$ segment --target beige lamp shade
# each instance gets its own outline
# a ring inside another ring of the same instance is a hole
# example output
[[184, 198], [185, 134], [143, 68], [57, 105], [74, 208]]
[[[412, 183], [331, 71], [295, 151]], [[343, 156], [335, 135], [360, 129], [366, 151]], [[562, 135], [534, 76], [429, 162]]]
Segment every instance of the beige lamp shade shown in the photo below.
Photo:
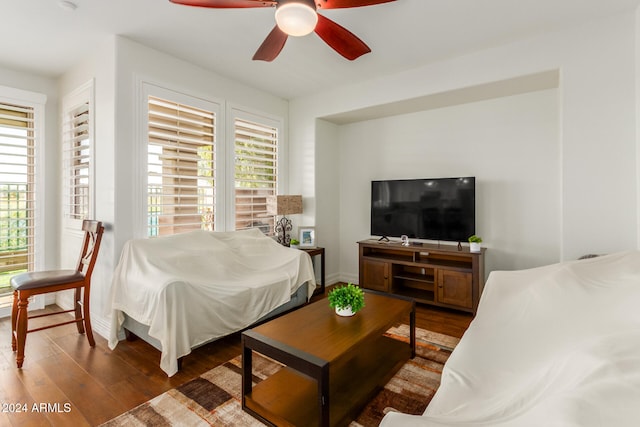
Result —
[[267, 215], [285, 215], [300, 214], [303, 212], [302, 207], [302, 195], [280, 195], [276, 196], [267, 196]]

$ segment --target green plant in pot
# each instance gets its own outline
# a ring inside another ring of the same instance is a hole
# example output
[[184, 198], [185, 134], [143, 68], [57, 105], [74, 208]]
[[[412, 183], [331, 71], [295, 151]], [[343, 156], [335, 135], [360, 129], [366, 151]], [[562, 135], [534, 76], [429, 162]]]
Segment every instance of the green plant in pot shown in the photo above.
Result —
[[482, 238], [476, 235], [473, 235], [468, 238], [468, 240], [470, 244], [470, 251], [473, 252], [481, 252], [481, 248]]
[[328, 293], [328, 298], [330, 307], [335, 308], [337, 314], [343, 316], [352, 316], [363, 308], [365, 304], [364, 299], [364, 291], [359, 287], [350, 283], [349, 284], [337, 287]]
[[290, 242], [290, 247], [295, 248], [299, 248], [299, 244], [300, 244], [299, 240], [295, 239], [291, 239]]

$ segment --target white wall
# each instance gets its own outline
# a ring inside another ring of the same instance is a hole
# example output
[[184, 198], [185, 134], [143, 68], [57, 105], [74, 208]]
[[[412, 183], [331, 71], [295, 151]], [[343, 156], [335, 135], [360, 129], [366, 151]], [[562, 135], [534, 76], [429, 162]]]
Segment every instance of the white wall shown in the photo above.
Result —
[[[637, 241], [640, 246], [640, 120], [636, 120], [636, 168], [637, 208]], [[636, 113], [640, 111], [640, 90], [637, 89], [640, 88], [640, 68], [640, 25], [636, 25], [635, 50], [635, 67], [636, 71], [635, 75], [636, 103], [635, 109]], [[640, 7], [638, 7], [636, 11], [636, 22], [640, 24]]]
[[[99, 255], [92, 277], [91, 302], [92, 325], [95, 330], [103, 335], [110, 325], [104, 315], [103, 301], [108, 297], [108, 288], [111, 281], [114, 264], [114, 234], [112, 226], [115, 218], [114, 207], [114, 178], [115, 174], [114, 155], [115, 75], [115, 54], [116, 38], [110, 38], [94, 48], [92, 55], [84, 57], [83, 61], [62, 75], [59, 80], [60, 99], [93, 79], [94, 91], [94, 158], [95, 162], [94, 175], [94, 218], [104, 222], [105, 229]], [[60, 243], [61, 253], [60, 268], [75, 268], [83, 236], [80, 231], [66, 227], [62, 217], [58, 226], [61, 233]], [[73, 307], [73, 291], [58, 293], [56, 302], [59, 306], [69, 309]], [[62, 188], [62, 180], [59, 176], [58, 187]], [[57, 149], [61, 153], [61, 140]], [[61, 159], [56, 168], [61, 169]]]
[[[316, 139], [323, 141], [323, 150], [317, 152], [313, 169], [316, 173], [320, 172], [323, 180], [323, 185], [317, 188], [317, 200], [329, 200], [336, 196], [333, 191], [343, 185], [343, 175], [341, 157], [342, 153], [338, 126], [323, 120], [318, 120], [316, 128]], [[312, 204], [316, 198], [305, 197], [306, 203], [303, 210], [317, 213], [317, 220], [300, 225], [317, 225], [316, 240], [318, 246], [331, 246], [331, 242], [345, 241], [343, 232], [349, 232], [341, 227], [341, 212], [349, 216], [351, 212], [347, 209], [344, 213], [341, 205], [334, 203], [323, 203], [316, 206]], [[325, 284], [331, 284], [340, 280], [339, 269], [341, 261], [339, 251], [326, 250], [325, 254], [326, 272]], [[309, 162], [313, 161], [314, 156], [307, 156], [304, 161]], [[312, 221], [310, 216], [306, 216], [307, 221]]]
[[555, 262], [560, 256], [560, 149], [558, 135], [558, 108], [557, 89], [530, 93], [340, 126], [339, 139], [340, 200], [341, 258], [345, 262], [341, 273], [349, 280], [358, 281], [356, 241], [368, 238], [370, 234], [370, 188], [371, 180], [476, 176], [476, 230], [490, 249], [487, 253], [485, 264], [487, 270], [523, 268]]
[[[559, 70], [558, 105], [556, 109], [558, 152], [547, 160], [560, 173], [559, 192], [559, 242], [551, 242], [557, 260], [574, 259], [587, 252], [607, 252], [638, 247], [638, 190], [636, 145], [636, 122], [635, 57], [636, 21], [635, 12], [605, 19], [555, 33], [550, 33], [377, 79], [294, 100], [290, 104], [290, 135], [292, 142], [292, 162], [308, 161], [307, 152], [323, 159], [335, 151], [332, 143], [316, 136], [317, 119], [417, 97], [456, 91], [462, 88], [506, 80], [550, 70]], [[344, 215], [350, 215], [349, 209], [341, 205], [349, 196], [340, 197], [344, 183], [326, 179], [327, 174], [335, 173], [335, 168], [324, 168], [311, 177], [297, 169], [291, 179], [300, 182], [300, 188], [316, 188], [306, 196], [314, 199], [312, 206], [340, 206], [342, 230], [338, 241], [326, 241], [327, 251], [338, 251], [341, 262], [338, 274], [348, 279], [355, 270], [355, 235], [346, 235]], [[480, 231], [497, 237], [488, 242], [497, 253], [504, 248], [516, 248], [521, 235], [507, 236], [492, 224], [487, 231], [483, 226]], [[539, 217], [546, 217], [546, 206], [540, 205], [522, 219], [521, 228], [529, 227]], [[547, 255], [524, 259], [508, 263], [517, 267], [533, 266], [546, 261]], [[512, 210], [513, 196], [499, 195], [504, 204], [491, 208], [500, 211]], [[456, 163], [447, 160], [453, 166], [439, 168], [439, 175], [455, 175]], [[387, 150], [385, 160], [397, 163], [406, 157]], [[351, 159], [358, 170], [369, 161], [365, 156]], [[319, 221], [320, 209], [305, 213], [309, 221]], [[386, 134], [387, 144], [395, 144], [396, 134]], [[320, 236], [327, 232], [324, 228], [336, 225], [323, 225], [317, 230]], [[477, 177], [481, 183], [488, 180], [478, 172]], [[485, 206], [487, 201], [479, 200], [480, 206]]]

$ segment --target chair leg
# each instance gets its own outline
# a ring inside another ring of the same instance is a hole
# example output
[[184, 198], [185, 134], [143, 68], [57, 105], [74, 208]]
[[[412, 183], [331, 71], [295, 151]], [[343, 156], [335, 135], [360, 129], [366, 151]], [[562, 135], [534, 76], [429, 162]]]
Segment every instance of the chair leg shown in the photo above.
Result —
[[75, 316], [78, 333], [82, 334], [86, 332], [85, 331], [82, 319], [83, 319], [83, 316], [81, 304], [81, 288], [76, 288], [75, 291], [74, 305], [75, 311]]
[[17, 348], [16, 335], [17, 316], [18, 310], [18, 292], [14, 290], [13, 295], [13, 301], [11, 319], [12, 346], [12, 351], [16, 351]]
[[90, 318], [90, 296], [89, 287], [85, 287], [84, 290], [83, 308], [84, 312], [84, 326], [87, 338], [89, 342], [91, 347], [95, 347], [95, 342], [92, 330]]
[[24, 358], [26, 338], [28, 327], [28, 315], [27, 311], [29, 302], [27, 297], [20, 295], [18, 297], [16, 327], [17, 349], [17, 355], [16, 360], [18, 368], [21, 368], [23, 364]]

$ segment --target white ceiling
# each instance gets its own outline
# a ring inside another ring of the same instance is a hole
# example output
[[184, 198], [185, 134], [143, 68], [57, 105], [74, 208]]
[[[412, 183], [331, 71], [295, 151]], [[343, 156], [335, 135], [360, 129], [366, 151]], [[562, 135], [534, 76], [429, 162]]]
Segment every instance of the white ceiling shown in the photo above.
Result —
[[65, 72], [103, 39], [115, 33], [218, 73], [288, 99], [321, 91], [327, 88], [393, 73], [442, 59], [501, 44], [538, 33], [593, 20], [636, 8], [640, 0], [403, 0], [361, 8], [326, 10], [321, 13], [354, 33], [369, 45], [372, 52], [352, 62], [344, 59], [327, 46], [314, 34], [300, 38], [290, 37], [279, 57], [270, 63], [250, 60], [253, 54], [274, 25], [273, 8], [235, 9], [207, 9], [175, 5], [166, 0], [74, 0], [78, 9], [71, 11], [60, 7], [57, 0], [3, 0], [0, 21], [0, 66], [55, 77]]

